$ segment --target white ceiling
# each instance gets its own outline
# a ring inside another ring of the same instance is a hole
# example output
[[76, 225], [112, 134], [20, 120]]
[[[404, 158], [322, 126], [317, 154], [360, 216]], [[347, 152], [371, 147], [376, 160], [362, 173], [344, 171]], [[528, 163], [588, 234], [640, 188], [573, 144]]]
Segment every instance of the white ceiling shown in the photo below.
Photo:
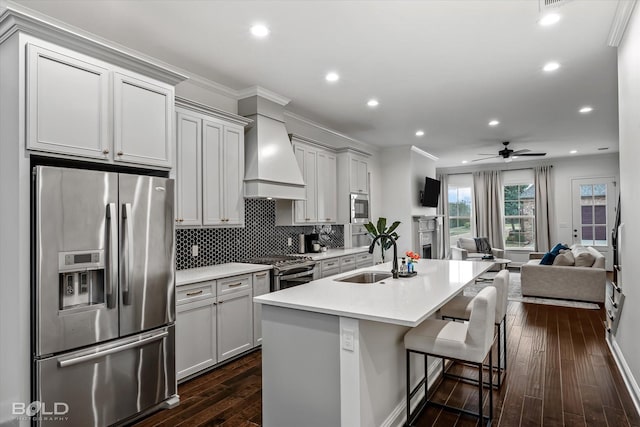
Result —
[[[595, 154], [598, 147], [609, 147], [609, 152], [618, 150], [617, 115], [616, 50], [606, 45], [617, 2], [612, 0], [573, 0], [556, 9], [563, 19], [553, 27], [540, 27], [538, 0], [348, 1], [158, 1], [18, 0], [23, 5], [239, 91], [255, 84], [292, 99], [287, 109], [364, 142], [384, 147], [413, 144], [441, 158], [438, 166], [460, 165], [460, 161], [484, 157], [477, 154], [498, 152], [504, 139], [512, 141], [511, 148], [548, 152], [548, 157], [565, 156], [574, 148], [581, 154]], [[268, 39], [258, 40], [249, 35], [248, 28], [255, 22], [267, 23], [272, 32]], [[542, 73], [542, 65], [554, 59], [563, 66], [553, 74]], [[323, 76], [332, 69], [342, 76], [338, 83], [328, 84]], [[578, 114], [578, 108], [589, 103], [595, 110], [589, 115]], [[365, 103], [374, 96], [381, 104], [372, 110]], [[494, 129], [486, 125], [493, 117], [502, 123]], [[425, 137], [415, 138], [415, 130], [425, 129]]]

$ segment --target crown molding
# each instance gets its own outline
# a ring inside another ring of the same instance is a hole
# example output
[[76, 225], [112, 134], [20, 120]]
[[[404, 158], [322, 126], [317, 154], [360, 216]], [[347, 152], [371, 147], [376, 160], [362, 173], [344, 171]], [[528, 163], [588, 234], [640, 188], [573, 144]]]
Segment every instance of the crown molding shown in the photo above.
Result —
[[416, 153], [433, 160], [435, 161], [439, 160], [439, 158], [413, 145], [410, 148], [410, 150]]
[[207, 115], [211, 115], [235, 123], [244, 127], [252, 123], [254, 120], [241, 116], [216, 108], [181, 97], [177, 96], [175, 98], [175, 103], [176, 107], [180, 107], [188, 110]]
[[286, 105], [291, 101], [290, 99], [271, 91], [262, 87], [256, 85], [237, 91], [236, 94], [237, 99], [242, 99], [253, 96], [258, 96], [266, 99], [276, 103], [282, 106]]
[[170, 66], [162, 63], [141, 53], [109, 41], [98, 36], [12, 2], [7, 2], [6, 7], [0, 15], [0, 43], [16, 32], [21, 32], [50, 41], [127, 69], [173, 85], [174, 85], [188, 78], [184, 75], [176, 71]]
[[618, 47], [622, 40], [629, 21], [636, 4], [636, 0], [619, 0], [617, 6], [613, 21], [609, 32], [608, 43], [609, 47]]
[[284, 115], [314, 127], [331, 134], [339, 137], [356, 143], [361, 144], [366, 147], [371, 147], [371, 144], [365, 142], [354, 138], [342, 133], [327, 127], [316, 122], [294, 113], [285, 110]]

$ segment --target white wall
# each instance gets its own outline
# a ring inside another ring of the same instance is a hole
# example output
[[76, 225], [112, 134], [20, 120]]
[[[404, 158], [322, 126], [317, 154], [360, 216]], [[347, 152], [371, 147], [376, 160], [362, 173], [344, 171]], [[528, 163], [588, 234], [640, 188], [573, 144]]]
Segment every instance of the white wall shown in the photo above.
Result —
[[624, 233], [621, 237], [621, 255], [623, 268], [620, 283], [626, 298], [620, 318], [619, 328], [613, 341], [614, 352], [619, 349], [618, 357], [624, 367], [623, 374], [632, 386], [637, 407], [640, 399], [638, 384], [640, 378], [640, 341], [638, 337], [638, 325], [640, 325], [640, 310], [636, 309], [640, 301], [640, 265], [637, 261], [637, 248], [640, 237], [640, 223], [636, 220], [640, 211], [640, 192], [638, 188], [640, 181], [640, 169], [638, 163], [640, 156], [640, 76], [640, 8], [636, 6], [618, 51], [619, 125], [620, 149], [620, 169], [621, 219], [624, 224]]

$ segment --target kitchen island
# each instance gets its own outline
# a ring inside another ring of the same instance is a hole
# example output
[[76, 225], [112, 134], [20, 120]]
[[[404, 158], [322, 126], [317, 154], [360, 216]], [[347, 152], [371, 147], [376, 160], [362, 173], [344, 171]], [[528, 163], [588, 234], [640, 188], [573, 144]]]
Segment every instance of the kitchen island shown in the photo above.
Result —
[[[408, 330], [434, 314], [444, 304], [492, 266], [488, 263], [468, 261], [429, 260], [417, 262], [417, 276], [404, 279], [386, 279], [370, 284], [344, 282], [339, 280], [364, 271], [391, 271], [391, 263], [360, 269], [255, 298], [255, 302], [263, 304], [263, 422], [265, 427], [308, 426], [397, 426], [403, 421], [405, 404], [405, 357], [403, 337]], [[439, 368], [440, 364], [435, 360], [429, 363], [430, 374]], [[424, 372], [417, 368], [412, 381], [417, 382]], [[411, 365], [424, 366], [422, 362]]]

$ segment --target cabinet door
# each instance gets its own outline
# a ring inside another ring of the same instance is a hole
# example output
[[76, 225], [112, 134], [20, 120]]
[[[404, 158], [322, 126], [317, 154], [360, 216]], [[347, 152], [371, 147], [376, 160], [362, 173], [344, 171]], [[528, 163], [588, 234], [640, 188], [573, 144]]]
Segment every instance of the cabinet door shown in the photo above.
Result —
[[349, 166], [350, 180], [350, 192], [355, 193], [359, 193], [361, 189], [358, 180], [358, 168], [359, 160], [352, 157], [349, 162], [350, 168]]
[[176, 306], [176, 361], [177, 379], [179, 380], [217, 363], [216, 338], [217, 329], [216, 324], [217, 318], [215, 297], [208, 299]]
[[183, 113], [177, 113], [177, 151], [176, 174], [176, 225], [189, 226], [202, 225], [201, 168], [201, 128], [202, 121]]
[[321, 277], [323, 278], [334, 275], [340, 273], [340, 258], [335, 258], [327, 260], [323, 260], [321, 264]]
[[368, 193], [368, 163], [363, 160], [358, 160], [357, 165], [357, 178], [358, 188], [359, 188], [358, 192], [363, 193]]
[[[267, 270], [266, 272], [254, 273], [253, 278], [253, 296], [259, 296], [270, 292], [270, 274]], [[253, 314], [254, 336], [254, 346], [260, 345], [262, 341], [261, 314], [263, 304], [253, 303]]]
[[317, 157], [317, 167], [318, 173], [317, 192], [318, 190], [317, 199], [318, 222], [335, 222], [337, 219], [337, 195], [336, 156], [330, 153], [319, 151]]
[[171, 168], [171, 122], [174, 99], [173, 87], [161, 83], [122, 73], [116, 72], [114, 76], [114, 147], [115, 151], [114, 160], [124, 162], [166, 167]]
[[244, 169], [244, 131], [241, 127], [224, 126], [223, 155], [223, 164], [221, 165], [224, 171], [223, 195], [224, 221], [226, 225], [240, 225], [244, 224], [244, 200], [243, 191]]
[[340, 258], [340, 273], [345, 272], [353, 270], [356, 268], [356, 258], [353, 254], [349, 256], [345, 256]]
[[253, 346], [253, 313], [252, 292], [251, 288], [246, 290], [226, 295], [218, 298], [218, 321], [217, 325], [218, 351], [218, 360], [222, 361], [252, 348]]
[[223, 200], [222, 196], [223, 192], [223, 172], [222, 163], [223, 141], [223, 125], [214, 121], [203, 120], [202, 164], [203, 188], [203, 225], [219, 225], [224, 223]]
[[[302, 200], [297, 200], [293, 202], [294, 204], [294, 222], [299, 223], [305, 223], [306, 213], [306, 201]], [[295, 158], [302, 173], [303, 178], [306, 184], [305, 171], [305, 159], [306, 149], [295, 144], [294, 149]]]
[[110, 156], [109, 97], [109, 74], [105, 64], [93, 59], [62, 48], [52, 50], [31, 44], [27, 44], [27, 149], [81, 156], [107, 160]]
[[305, 221], [310, 223], [317, 222], [318, 218], [317, 211], [317, 151], [312, 149], [307, 149], [304, 158], [304, 175], [306, 195]]

